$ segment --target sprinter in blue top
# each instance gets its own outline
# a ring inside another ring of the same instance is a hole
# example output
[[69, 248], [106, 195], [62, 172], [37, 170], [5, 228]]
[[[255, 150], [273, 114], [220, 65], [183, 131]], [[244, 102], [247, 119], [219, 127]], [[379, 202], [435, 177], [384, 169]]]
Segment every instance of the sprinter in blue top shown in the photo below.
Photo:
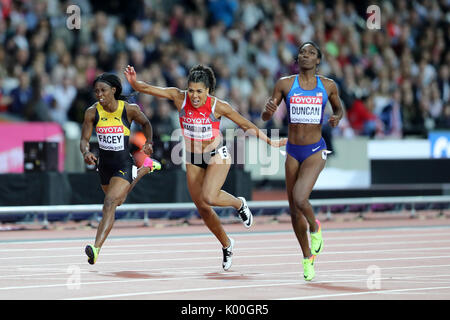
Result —
[[[316, 181], [325, 164], [328, 152], [327, 147], [322, 135], [322, 126], [325, 107], [328, 101], [330, 102], [333, 112], [328, 121], [332, 127], [336, 127], [343, 116], [343, 110], [336, 85], [333, 80], [317, 75], [316, 71], [322, 57], [321, 49], [313, 42], [306, 42], [300, 46], [298, 56], [299, 74], [283, 77], [277, 81], [271, 97], [266, 104], [261, 116], [264, 121], [270, 120], [283, 98], [287, 108], [289, 124], [288, 131], [288, 142], [286, 146], [287, 156], [285, 164], [286, 187], [287, 191], [293, 228], [303, 253], [304, 280], [311, 281], [315, 277], [314, 264], [314, 259], [323, 250], [323, 242], [320, 222], [316, 219], [308, 199]], [[311, 248], [309, 245], [307, 231], [309, 226], [311, 237]]]

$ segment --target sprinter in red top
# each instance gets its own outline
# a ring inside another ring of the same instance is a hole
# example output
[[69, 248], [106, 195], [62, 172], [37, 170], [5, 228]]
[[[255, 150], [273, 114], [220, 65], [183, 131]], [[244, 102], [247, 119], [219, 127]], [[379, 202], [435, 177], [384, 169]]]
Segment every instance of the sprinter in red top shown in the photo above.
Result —
[[188, 87], [186, 91], [174, 87], [164, 88], [150, 85], [136, 79], [136, 73], [133, 67], [128, 66], [125, 71], [125, 75], [130, 84], [136, 91], [172, 100], [178, 110], [186, 148], [186, 169], [188, 189], [200, 215], [209, 229], [216, 237], [222, 245], [223, 255], [223, 269], [228, 270], [231, 266], [234, 240], [229, 238], [212, 206], [231, 206], [236, 209], [246, 229], [252, 225], [252, 215], [244, 198], [234, 196], [221, 189], [225, 181], [231, 165], [231, 158], [226, 146], [220, 146], [222, 141], [219, 128], [221, 116], [225, 116], [244, 130], [255, 135], [262, 140], [275, 147], [286, 145], [287, 139], [272, 141], [251, 122], [243, 117], [226, 102], [213, 96], [216, 81], [212, 69], [198, 64], [190, 70], [188, 77]]
[[[194, 107], [189, 99], [185, 99], [181, 107], [180, 116], [180, 126], [182, 129], [184, 137], [193, 140], [210, 141], [220, 135], [220, 119], [217, 119], [214, 115], [217, 99], [208, 96], [204, 105], [197, 108]], [[213, 101], [213, 105], [211, 107], [211, 101]]]

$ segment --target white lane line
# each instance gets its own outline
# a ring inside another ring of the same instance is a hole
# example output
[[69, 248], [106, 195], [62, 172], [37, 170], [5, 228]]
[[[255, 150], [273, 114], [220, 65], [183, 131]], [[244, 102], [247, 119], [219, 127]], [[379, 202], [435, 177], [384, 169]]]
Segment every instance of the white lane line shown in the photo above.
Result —
[[[319, 264], [338, 263], [342, 263], [376, 261], [391, 261], [412, 260], [437, 259], [450, 258], [450, 255], [425, 256], [423, 257], [404, 257], [382, 258], [372, 258], [348, 260], [348, 259], [343, 260], [323, 261], [318, 260], [326, 253], [322, 253], [320, 257], [317, 258]], [[125, 260], [101, 261], [101, 263], [106, 265], [117, 264], [121, 264], [123, 263], [129, 265], [135, 263], [137, 264], [157, 262], [165, 262], [186, 261], [186, 258], [168, 258], [164, 259], [143, 259], [131, 260], [129, 259]], [[7, 266], [0, 266], [0, 269], [6, 269], [6, 271], [12, 268], [50, 267], [74, 265], [86, 265], [85, 261], [81, 262], [79, 260], [71, 262], [67, 261], [64, 263], [49, 263], [45, 264], [41, 263], [35, 264]], [[237, 259], [253, 258], [260, 258], [264, 259], [276, 257], [300, 257], [300, 253], [293, 253], [291, 254], [282, 254], [260, 255], [247, 255], [245, 256], [239, 255]], [[201, 257], [190, 257], [188, 261], [194, 261], [199, 260], [201, 261], [214, 259], [215, 260], [221, 260], [218, 256], [215, 257], [207, 256]], [[347, 254], [347, 252], [342, 252], [341, 254]], [[5, 270], [1, 271], [5, 273]]]
[[[283, 298], [275, 299], [278, 300], [298, 300], [321, 299], [327, 299], [332, 298], [349, 296], [364, 295], [384, 294], [397, 293], [408, 293], [417, 291], [421, 291], [440, 290], [450, 289], [450, 286], [446, 286], [442, 287], [427, 287], [421, 288], [401, 289], [379, 290], [380, 291], [375, 290], [362, 292], [344, 293], [334, 294], [328, 294], [311, 296], [307, 296]], [[444, 297], [443, 297], [443, 299], [449, 299]], [[429, 294], [425, 292], [424, 294]]]
[[[429, 250], [429, 247], [416, 247], [405, 249], [406, 248], [374, 250], [362, 250], [358, 251], [354, 250], [329, 252], [323, 252], [320, 256], [341, 255], [366, 254], [383, 253], [403, 253], [421, 251], [425, 252]], [[154, 251], [122, 252], [114, 253], [105, 253], [101, 256], [127, 256], [131, 255], [160, 254], [185, 253], [187, 254], [198, 253], [217, 253], [218, 249], [211, 249], [209, 250], [176, 250]], [[82, 256], [80, 253], [75, 255], [64, 255], [42, 256], [32, 256], [10, 257], [6, 257], [0, 258], [0, 260], [12, 260], [16, 263], [18, 260], [35, 259], [54, 259], [73, 258]], [[249, 251], [253, 252], [257, 250], [261, 250], [268, 251], [272, 249], [278, 251], [285, 249], [298, 249], [298, 246], [283, 246], [281, 247], [263, 247], [238, 249], [234, 252], [240, 252]], [[272, 255], [259, 255], [245, 256], [239, 255], [239, 257], [260, 257], [262, 258], [278, 256], [291, 256], [300, 255], [297, 251], [296, 253], [289, 253]], [[171, 261], [182, 260], [186, 260], [185, 256], [184, 258], [166, 259], [155, 259], [152, 261], [163, 261], [167, 260]], [[441, 251], [450, 250], [450, 247], [435, 247], [434, 250]], [[199, 258], [188, 258], [192, 260]], [[8, 266], [1, 266], [0, 268], [5, 267], [10, 267]], [[207, 258], [213, 258], [212, 256]], [[287, 251], [292, 252], [292, 250]]]
[[[171, 290], [151, 291], [127, 293], [107, 295], [72, 298], [67, 300], [86, 300], [103, 299], [120, 298], [142, 296], [147, 296], [161, 294], [186, 293], [194, 292], [219, 290], [230, 289], [243, 289], [263, 287], [288, 286], [296, 285], [299, 286], [303, 286], [308, 285], [300, 278], [298, 282], [278, 283], [274, 283], [251, 285], [229, 286], [212, 287], [194, 288], [179, 289]], [[445, 287], [433, 287], [409, 289], [374, 290], [362, 293], [360, 292], [357, 294], [370, 294], [393, 291], [413, 291], [420, 290], [443, 289], [450, 289], [450, 285]], [[333, 281], [333, 283], [344, 283], [361, 282], [361, 280], [341, 280]], [[290, 297], [292, 298], [281, 298], [276, 300], [295, 300], [300, 297]], [[330, 283], [328, 279], [327, 281], [323, 281], [311, 282], [311, 284]], [[342, 294], [332, 294], [328, 296], [339, 296], [352, 295], [352, 293], [348, 294], [344, 293]], [[307, 297], [301, 297], [303, 299], [313, 299], [317, 297], [328, 295], [317, 295], [319, 296]], [[387, 278], [379, 278], [380, 281], [389, 279]]]
[[[51, 276], [56, 275], [63, 275], [67, 276], [68, 272], [67, 268], [58, 269], [44, 268], [17, 268], [16, 272], [38, 272], [47, 271], [47, 273], [16, 274], [10, 275], [2, 275], [0, 278], [11, 279], [18, 277], [18, 278], [27, 277], [35, 277], [49, 275]], [[132, 272], [141, 273], [163, 272], [165, 274], [170, 274], [174, 272], [178, 273], [193, 274], [198, 274], [198, 269], [206, 269], [210, 270], [218, 267], [215, 265], [210, 265], [208, 266], [195, 266], [190, 268], [184, 267], [173, 267], [137, 269], [133, 269]], [[351, 272], [364, 271], [364, 275], [354, 275], [357, 276], [362, 276], [367, 278], [367, 268], [355, 268], [351, 269], [320, 270], [320, 274], [323, 276], [330, 274], [330, 276], [339, 277], [349, 277]], [[450, 267], [450, 264], [446, 264], [442, 265], [416, 265], [408, 266], [386, 267], [382, 267], [383, 274], [387, 270], [403, 270], [412, 269], [435, 268], [446, 268]], [[241, 264], [236, 267], [242, 268], [257, 267], [257, 268], [285, 266], [290, 265], [299, 265], [299, 262], [287, 262], [285, 263], [255, 264]], [[113, 273], [123, 271], [122, 269], [120, 270], [111, 270], [98, 273], [98, 275], [109, 276]], [[80, 269], [80, 274], [92, 274], [92, 271], [87, 269]], [[283, 275], [297, 274], [301, 271], [289, 272], [284, 271], [279, 273]], [[336, 274], [340, 272], [347, 272], [344, 274]], [[271, 273], [264, 273], [267, 274], [278, 274], [275, 272]], [[253, 272], [251, 275], [255, 275]]]
[[[151, 281], [166, 280], [178, 280], [184, 278], [173, 278], [161, 277], [163, 278], [141, 279], [124, 280], [102, 281], [97, 281], [85, 283], [81, 283], [86, 285], [93, 284], [107, 284], [119, 282], [129, 282], [146, 281], [153, 280]], [[60, 284], [44, 285], [40, 284], [40, 285], [25, 286], [5, 287], [0, 287], [0, 290], [25, 289], [45, 288], [52, 287], [58, 287], [67, 285], [65, 284]], [[354, 269], [350, 270], [342, 269], [340, 270], [335, 270], [335, 272], [339, 272], [346, 271], [348, 272], [354, 270], [363, 270], [361, 269]], [[112, 272], [104, 272], [100, 274], [102, 275], [111, 276]], [[186, 278], [187, 279], [198, 278], [198, 275]], [[293, 274], [301, 274], [300, 270], [297, 272], [290, 272]], [[236, 276], [235, 272], [229, 275], [231, 277]], [[194, 267], [194, 269], [207, 268], [205, 267]], [[217, 268], [217, 266], [212, 267], [208, 267], [208, 268], [213, 269]], [[329, 270], [327, 271], [323, 271], [328, 273], [332, 271]], [[337, 263], [332, 261], [331, 261], [328, 263]], [[429, 259], [429, 257], [425, 257], [424, 259]], [[279, 265], [287, 265], [285, 264], [276, 264]], [[261, 267], [261, 265], [253, 265], [257, 266]], [[384, 267], [380, 269], [385, 270]], [[394, 269], [392, 268], [386, 268], [386, 269]], [[273, 267], [273, 264], [269, 265]], [[401, 266], [396, 268], [402, 268]], [[435, 274], [433, 277], [437, 277]], [[416, 275], [412, 277], [417, 277]]]
[[[442, 239], [436, 240], [403, 241], [383, 242], [369, 242], [347, 243], [332, 243], [336, 240], [340, 240], [340, 238], [325, 238], [327, 248], [342, 247], [342, 246], [349, 247], [379, 246], [400, 245], [422, 244], [445, 243], [450, 242], [450, 239], [446, 240]], [[108, 250], [115, 249], [140, 248], [150, 247], [181, 246], [179, 247], [190, 246], [212, 246], [216, 247], [219, 245], [214, 241], [209, 242], [196, 242], [158, 243], [149, 244], [127, 245], [108, 245], [106, 246]], [[74, 250], [79, 251], [83, 249], [79, 246], [74, 247], [58, 247], [36, 248], [6, 249], [0, 249], [0, 253], [28, 252], [65, 251]], [[245, 245], [263, 243], [282, 243], [286, 242], [291, 243], [295, 243], [298, 248], [297, 240], [294, 238], [284, 239], [262, 240], [245, 240], [238, 243], [242, 243]], [[258, 247], [250, 248], [255, 250], [268, 248], [266, 246], [264, 247]], [[366, 238], [369, 240], [374, 239], [371, 237]], [[169, 252], [173, 252], [175, 251], [167, 250]], [[135, 252], [141, 252], [140, 250]]]
[[[444, 233], [439, 233], [435, 230], [444, 229], [449, 229], [450, 226], [426, 226], [417, 228], [407, 227], [394, 227], [387, 229], [382, 228], [366, 229], [349, 229], [335, 230], [331, 229], [327, 230], [324, 226], [323, 233], [325, 234], [330, 234], [365, 233], [373, 231], [389, 231], [388, 235], [349, 236], [330, 238], [331, 239], [343, 239], [347, 240], [370, 239], [379, 239], [396, 238], [411, 237], [415, 239], [418, 237], [422, 237], [448, 235], [448, 232]], [[209, 233], [200, 234], [180, 234], [175, 235], [171, 234], [161, 235], [135, 236], [111, 236], [107, 241], [116, 242], [114, 241], [159, 240], [164, 239], [165, 241], [189, 238], [210, 238], [213, 236]], [[7, 245], [18, 245], [44, 243], [67, 243], [93, 241], [93, 237], [84, 237], [86, 238], [66, 239], [43, 239], [17, 240], [10, 240], [0, 241], [0, 243]], [[230, 235], [246, 237], [251, 237], [265, 235], [278, 236], [282, 236], [286, 235], [295, 236], [292, 230], [286, 230], [284, 231], [254, 231], [250, 233], [231, 232]], [[427, 233], [417, 233], [418, 231], [423, 232], [430, 231]], [[400, 232], [406, 234], [397, 234]], [[412, 229], [415, 233], [411, 233]]]

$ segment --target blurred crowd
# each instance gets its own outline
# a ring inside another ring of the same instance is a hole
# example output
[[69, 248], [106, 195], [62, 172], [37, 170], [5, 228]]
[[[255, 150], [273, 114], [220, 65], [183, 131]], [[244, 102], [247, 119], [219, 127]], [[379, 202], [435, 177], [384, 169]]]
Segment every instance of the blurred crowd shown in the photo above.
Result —
[[[96, 76], [103, 72], [112, 72], [121, 77], [124, 95], [130, 95], [130, 102], [137, 103], [151, 121], [156, 136], [164, 140], [178, 127], [176, 110], [170, 101], [141, 94], [134, 95], [122, 72], [128, 64], [135, 66], [139, 79], [154, 85], [187, 88], [186, 77], [190, 67], [199, 63], [212, 66], [217, 78], [216, 96], [227, 101], [243, 115], [262, 128], [278, 128], [286, 132], [286, 109], [281, 107], [272, 121], [265, 123], [260, 120], [260, 115], [277, 79], [282, 76], [297, 73], [296, 57], [300, 43], [313, 39], [320, 47], [324, 55], [317, 73], [333, 79], [337, 84], [347, 114], [332, 134], [347, 136], [365, 135], [373, 138], [418, 136], [425, 137], [430, 130], [450, 129], [449, 72], [450, 0], [351, 1], [305, 0], [130, 0], [126, 1], [78, 0], [63, 1], [51, 0], [1, 0], [0, 5], [0, 117], [14, 121], [55, 121], [64, 127], [67, 122], [82, 123], [85, 109], [95, 103], [91, 85]], [[380, 7], [380, 29], [368, 29], [366, 9], [372, 3]], [[69, 29], [67, 22], [72, 15], [66, 11], [69, 5], [77, 5], [81, 10], [80, 29]], [[224, 119], [222, 129], [234, 126]]]

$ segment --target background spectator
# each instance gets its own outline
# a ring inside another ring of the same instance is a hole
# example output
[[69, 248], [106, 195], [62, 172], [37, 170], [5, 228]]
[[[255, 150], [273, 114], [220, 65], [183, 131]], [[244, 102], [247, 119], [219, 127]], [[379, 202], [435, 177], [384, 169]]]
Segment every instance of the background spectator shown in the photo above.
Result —
[[[0, 2], [0, 115], [13, 115], [16, 119], [31, 121], [55, 121], [63, 125], [69, 120], [81, 124], [85, 109], [93, 103], [92, 82], [101, 72], [114, 72], [123, 79], [123, 94], [131, 94], [132, 90], [123, 77], [123, 68], [132, 63], [144, 80], [156, 85], [186, 87], [185, 77], [189, 68], [198, 62], [212, 66], [217, 76], [216, 96], [230, 100], [240, 113], [266, 129], [278, 128], [285, 132], [286, 114], [282, 107], [273, 120], [266, 123], [259, 120], [259, 114], [278, 77], [297, 72], [296, 59], [299, 44], [312, 39], [322, 48], [323, 56], [318, 72], [337, 82], [348, 117], [331, 134], [344, 136], [365, 135], [372, 138], [403, 137], [426, 137], [429, 129], [449, 129], [449, 67], [450, 62], [449, 37], [449, 2], [444, 0], [380, 1], [381, 29], [369, 30], [366, 25], [368, 1], [288, 0], [184, 0], [75, 1], [41, 0], [13, 0]], [[155, 139], [168, 136], [177, 126], [173, 105], [140, 95], [131, 95], [129, 101], [138, 103], [155, 126]], [[68, 4], [80, 5], [82, 16], [81, 30], [69, 30], [66, 26]], [[226, 129], [230, 125], [225, 119], [221, 128]]]

